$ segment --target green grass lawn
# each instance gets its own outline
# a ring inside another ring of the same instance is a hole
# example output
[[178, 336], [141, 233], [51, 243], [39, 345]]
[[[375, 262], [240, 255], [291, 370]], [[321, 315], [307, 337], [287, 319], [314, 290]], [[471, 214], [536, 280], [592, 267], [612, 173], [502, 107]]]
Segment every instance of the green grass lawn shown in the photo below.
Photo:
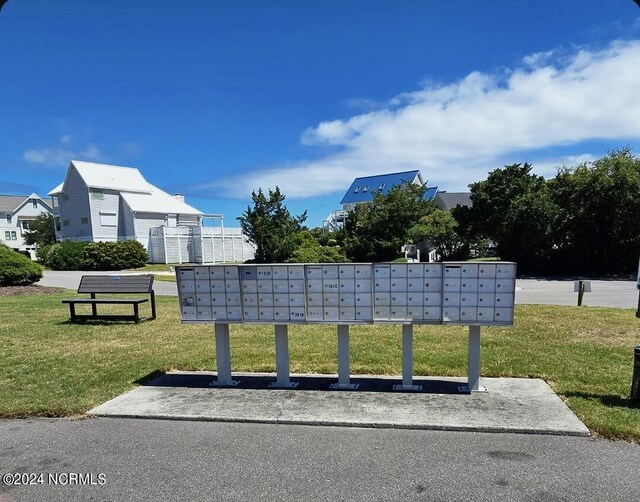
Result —
[[[59, 301], [76, 294], [69, 292], [57, 294], [0, 297], [0, 417], [42, 416], [65, 416], [79, 414], [135, 386], [137, 380], [153, 372], [173, 369], [194, 370], [215, 370], [215, 345], [212, 325], [184, 325], [179, 322], [177, 297], [157, 297], [158, 319], [140, 324], [103, 322], [72, 324], [68, 322], [68, 308]], [[517, 306], [513, 328], [482, 328], [482, 376], [538, 377], [546, 380], [593, 432], [609, 437], [640, 441], [640, 409], [630, 409], [628, 400], [633, 364], [633, 347], [640, 343], [640, 321], [633, 310], [581, 307], [537, 306]], [[414, 369], [415, 375], [466, 376], [467, 328], [454, 326], [415, 326]], [[351, 370], [353, 374], [400, 375], [402, 350], [400, 326], [354, 326], [351, 331]], [[336, 326], [290, 326], [291, 372], [337, 373]], [[232, 367], [234, 371], [275, 371], [273, 327], [256, 325], [231, 325]]]

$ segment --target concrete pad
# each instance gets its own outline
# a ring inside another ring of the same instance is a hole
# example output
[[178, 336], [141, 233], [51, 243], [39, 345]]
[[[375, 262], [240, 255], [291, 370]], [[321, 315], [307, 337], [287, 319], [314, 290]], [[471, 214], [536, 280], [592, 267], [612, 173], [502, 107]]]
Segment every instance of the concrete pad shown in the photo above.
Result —
[[276, 379], [274, 374], [234, 373], [233, 378], [241, 382], [236, 388], [222, 388], [209, 386], [217, 374], [213, 372], [169, 372], [89, 411], [88, 415], [118, 417], [323, 425], [526, 433], [589, 436], [589, 431], [542, 379], [484, 378], [480, 381], [489, 391], [471, 394], [458, 392], [458, 385], [467, 382], [462, 378], [428, 377], [414, 378], [413, 383], [424, 386], [421, 391], [392, 391], [392, 385], [400, 382], [399, 377], [353, 376], [350, 382], [359, 384], [359, 390], [329, 390], [329, 384], [337, 382], [337, 375], [292, 375], [291, 380], [299, 384], [297, 389], [272, 389], [267, 386]]

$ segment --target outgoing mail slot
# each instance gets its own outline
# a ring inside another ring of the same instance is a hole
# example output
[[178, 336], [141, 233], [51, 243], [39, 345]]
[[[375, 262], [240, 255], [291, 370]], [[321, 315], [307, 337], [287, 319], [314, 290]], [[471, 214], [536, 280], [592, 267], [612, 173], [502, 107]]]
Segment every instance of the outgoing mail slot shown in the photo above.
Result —
[[461, 276], [461, 266], [459, 265], [453, 265], [449, 266], [445, 265], [444, 268], [444, 277], [445, 279], [450, 278], [460, 278]]
[[180, 268], [179, 271], [179, 278], [182, 279], [195, 279], [195, 273], [193, 268]]

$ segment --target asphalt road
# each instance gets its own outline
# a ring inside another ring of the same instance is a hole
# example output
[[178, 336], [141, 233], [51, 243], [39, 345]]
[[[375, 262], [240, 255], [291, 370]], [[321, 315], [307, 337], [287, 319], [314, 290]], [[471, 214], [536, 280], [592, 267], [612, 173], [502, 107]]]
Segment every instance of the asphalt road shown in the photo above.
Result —
[[[573, 280], [517, 279], [516, 284], [516, 293], [515, 302], [521, 304], [577, 305], [577, 293], [573, 292], [574, 286]], [[639, 293], [635, 281], [591, 280], [591, 286], [592, 292], [584, 294], [583, 304], [587, 306], [593, 306], [623, 308], [637, 308]], [[76, 290], [83, 272], [69, 271], [45, 271], [42, 279], [39, 284], [45, 286], [61, 287]], [[154, 281], [154, 289], [157, 295], [177, 295], [176, 283], [170, 282]], [[116, 275], [122, 272], [91, 272], [112, 275]]]
[[[76, 420], [0, 420], [0, 473], [44, 473], [45, 483], [26, 486], [0, 485], [0, 501], [139, 500], [335, 501], [339, 500], [528, 501], [638, 501], [637, 487], [640, 446], [585, 438], [384, 429], [369, 429], [122, 419], [98, 419]], [[52, 485], [49, 474], [64, 482], [70, 473], [92, 475], [93, 485]]]

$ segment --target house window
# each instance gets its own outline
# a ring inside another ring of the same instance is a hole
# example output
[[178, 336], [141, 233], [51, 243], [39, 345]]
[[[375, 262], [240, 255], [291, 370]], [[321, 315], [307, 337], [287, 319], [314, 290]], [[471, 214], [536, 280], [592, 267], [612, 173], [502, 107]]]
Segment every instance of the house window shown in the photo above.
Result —
[[378, 189], [379, 190], [383, 190], [385, 186], [385, 183], [381, 183]]
[[117, 227], [117, 215], [116, 213], [112, 213], [100, 212], [100, 220], [101, 226], [104, 226]]
[[37, 208], [38, 204], [36, 199], [32, 199], [32, 204], [33, 208]]
[[25, 220], [20, 221], [22, 230], [27, 231], [29, 230], [29, 221]]
[[56, 231], [60, 231], [61, 229], [60, 225], [60, 221], [59, 217], [55, 217], [57, 218], [54, 218], [55, 227]]
[[17, 240], [17, 235], [16, 231], [11, 231], [11, 240]]
[[12, 221], [12, 215], [9, 213], [6, 214], [6, 219], [7, 223], [11, 223]]
[[92, 190], [91, 193], [91, 198], [97, 200], [103, 200], [104, 198], [104, 192], [101, 190]]
[[82, 217], [81, 220], [81, 224], [88, 224], [89, 220], [88, 217]]
[[69, 226], [69, 220], [63, 220], [63, 226]]
[[354, 193], [358, 193], [359, 191], [359, 187], [355, 187], [354, 192]]
[[11, 240], [11, 236], [10, 231], [5, 231], [5, 239], [6, 241]]
[[362, 191], [365, 192], [367, 192], [369, 188], [368, 184], [367, 186], [364, 186]]

